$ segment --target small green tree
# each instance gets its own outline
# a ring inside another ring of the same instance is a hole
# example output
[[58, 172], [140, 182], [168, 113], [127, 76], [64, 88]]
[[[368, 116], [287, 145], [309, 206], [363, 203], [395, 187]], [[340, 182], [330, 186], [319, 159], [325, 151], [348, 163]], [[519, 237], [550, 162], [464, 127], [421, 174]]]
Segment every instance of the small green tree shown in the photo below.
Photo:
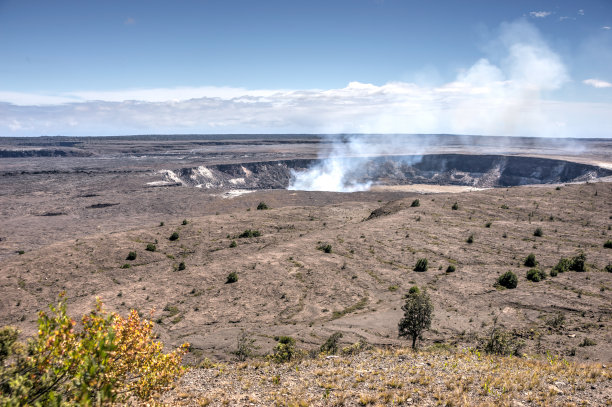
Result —
[[155, 252], [156, 250], [156, 245], [152, 243], [148, 243], [146, 247], [147, 252], [148, 251]]
[[269, 209], [268, 205], [264, 202], [263, 201], [259, 203], [256, 209], [259, 210], [265, 210]]
[[586, 256], [584, 253], [580, 253], [580, 254], [574, 257], [571, 264], [570, 269], [574, 271], [581, 272], [585, 272], [586, 270]]
[[226, 284], [229, 284], [234, 283], [238, 281], [238, 276], [236, 272], [231, 272], [227, 277]]
[[136, 259], [137, 257], [137, 253], [133, 251], [131, 251], [126, 258], [126, 260], [128, 260], [132, 261]]
[[274, 361], [281, 363], [290, 361], [296, 357], [299, 353], [295, 346], [295, 339], [289, 336], [281, 336], [277, 338], [278, 342], [274, 349], [274, 352], [272, 357]]
[[536, 268], [531, 268], [533, 269], [528, 270], [526, 274], [526, 278], [531, 281], [536, 282], [538, 282], [545, 279], [547, 277], [546, 276], [545, 272]]
[[416, 350], [416, 341], [421, 335], [423, 331], [429, 329], [431, 325], [433, 312], [434, 308], [430, 298], [425, 289], [417, 292], [410, 293], [407, 297], [405, 303], [402, 307], [404, 313], [404, 317], [400, 321], [398, 325], [399, 333], [399, 337], [410, 337], [412, 340], [412, 348]]
[[419, 199], [416, 199], [412, 201], [411, 206], [412, 207], [418, 207], [420, 206], [420, 202]]
[[179, 239], [179, 235], [178, 232], [173, 232], [169, 238], [170, 241], [174, 241]]

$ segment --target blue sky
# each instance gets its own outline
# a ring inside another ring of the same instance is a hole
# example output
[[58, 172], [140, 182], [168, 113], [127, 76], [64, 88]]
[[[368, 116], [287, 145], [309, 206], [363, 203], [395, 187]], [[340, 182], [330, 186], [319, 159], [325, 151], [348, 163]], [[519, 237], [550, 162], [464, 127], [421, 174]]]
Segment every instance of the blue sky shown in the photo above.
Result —
[[478, 134], [586, 137], [612, 137], [612, 2], [608, 0], [567, 1], [407, 1], [392, 0], [262, 1], [68, 1], [0, 0], [0, 136], [25, 135], [105, 135], [151, 133], [239, 133], [348, 132], [463, 133]]

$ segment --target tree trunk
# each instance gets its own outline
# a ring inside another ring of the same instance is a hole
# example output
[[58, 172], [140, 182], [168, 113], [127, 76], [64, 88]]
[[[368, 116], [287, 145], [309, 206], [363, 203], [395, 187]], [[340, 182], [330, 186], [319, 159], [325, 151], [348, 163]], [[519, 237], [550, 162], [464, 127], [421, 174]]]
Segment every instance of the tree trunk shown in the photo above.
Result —
[[416, 342], [418, 335], [413, 335], [412, 338], [412, 349], [416, 349]]

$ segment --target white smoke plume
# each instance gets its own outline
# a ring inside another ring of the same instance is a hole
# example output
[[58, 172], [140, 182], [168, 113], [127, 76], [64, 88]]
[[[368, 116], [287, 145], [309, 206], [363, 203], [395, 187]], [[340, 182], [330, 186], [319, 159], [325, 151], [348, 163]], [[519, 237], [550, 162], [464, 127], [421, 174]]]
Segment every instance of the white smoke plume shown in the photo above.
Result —
[[[417, 111], [419, 116], [415, 123], [448, 122], [447, 126], [455, 133], [466, 134], [521, 135], [524, 127], [541, 129], [540, 137], [560, 129], [542, 111], [541, 93], [561, 88], [569, 79], [567, 71], [559, 56], [549, 48], [532, 25], [522, 20], [514, 23], [502, 25], [499, 38], [491, 45], [500, 56], [498, 64], [492, 63], [489, 59], [483, 58], [474, 63], [470, 68], [459, 73], [455, 81], [428, 92], [417, 88], [403, 88], [405, 98], [399, 98], [393, 109], [404, 110], [404, 118], [413, 119]], [[364, 137], [357, 137], [342, 143], [336, 143], [331, 152], [322, 157], [322, 161], [306, 171], [295, 173], [289, 189], [316, 190], [347, 192], [366, 190], [372, 185], [368, 182], [360, 183], [350, 176], [367, 160], [363, 157], [403, 153], [413, 155], [421, 154], [427, 150], [427, 136], [422, 137], [419, 142], [402, 143], [401, 138], [389, 135], [378, 138], [377, 142], [364, 143]], [[430, 95], [431, 100], [412, 101], [409, 95], [411, 90]], [[444, 107], [440, 109], [440, 98]], [[348, 157], [362, 157], [356, 160]], [[397, 112], [388, 118], [396, 117]], [[379, 120], [386, 120], [384, 115]]]

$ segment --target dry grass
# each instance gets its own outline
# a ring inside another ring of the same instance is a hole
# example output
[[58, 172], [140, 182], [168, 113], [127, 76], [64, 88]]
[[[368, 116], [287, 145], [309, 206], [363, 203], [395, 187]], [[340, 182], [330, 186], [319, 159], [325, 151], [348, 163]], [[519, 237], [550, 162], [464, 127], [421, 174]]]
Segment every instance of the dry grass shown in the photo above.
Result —
[[277, 364], [259, 360], [243, 363], [219, 363], [203, 369], [195, 369], [189, 372], [175, 389], [163, 397], [162, 402], [174, 405], [199, 405], [204, 399], [212, 406], [222, 405], [337, 406], [416, 405], [425, 406], [500, 406], [541, 405], [545, 406], [612, 405], [612, 371], [600, 363], [573, 363], [557, 357], [506, 357], [486, 355], [472, 349], [461, 350], [431, 349], [415, 353], [408, 348], [388, 349], [377, 348], [350, 356], [321, 356], [288, 364]]

